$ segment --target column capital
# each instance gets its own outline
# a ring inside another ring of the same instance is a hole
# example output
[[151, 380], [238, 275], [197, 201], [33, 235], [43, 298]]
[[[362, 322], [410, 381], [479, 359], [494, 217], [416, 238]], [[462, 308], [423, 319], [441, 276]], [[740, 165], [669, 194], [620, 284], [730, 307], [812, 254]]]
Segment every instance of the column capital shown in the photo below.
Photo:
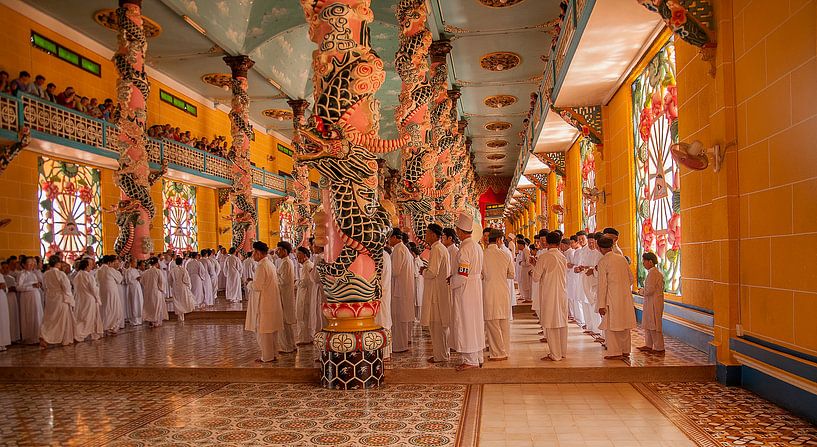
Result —
[[431, 59], [432, 63], [444, 63], [447, 54], [451, 52], [452, 46], [448, 39], [442, 39], [444, 40], [433, 41], [429, 48], [429, 52]]
[[248, 56], [244, 55], [237, 55], [235, 56], [224, 56], [223, 59], [226, 64], [231, 68], [233, 78], [243, 77], [246, 78], [248, 70], [253, 67], [255, 62]]
[[464, 119], [460, 119], [457, 123], [457, 130], [459, 134], [463, 135], [468, 124], [468, 121]]
[[127, 4], [131, 4], [135, 5], [140, 8], [142, 7], [142, 0], [120, 0], [118, 1], [119, 7], [123, 7]]
[[304, 116], [305, 111], [309, 105], [308, 101], [304, 99], [291, 99], [286, 102], [291, 108], [294, 116], [297, 118]]
[[458, 89], [450, 89], [452, 90], [447, 90], [447, 93], [448, 97], [453, 101], [451, 102], [456, 102], [461, 96], [461, 91]]

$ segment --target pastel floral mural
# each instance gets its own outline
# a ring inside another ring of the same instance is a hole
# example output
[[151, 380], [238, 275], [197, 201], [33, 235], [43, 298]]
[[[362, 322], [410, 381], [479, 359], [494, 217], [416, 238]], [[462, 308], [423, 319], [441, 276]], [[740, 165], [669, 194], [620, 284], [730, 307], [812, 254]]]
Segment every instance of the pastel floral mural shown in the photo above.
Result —
[[[582, 138], [579, 146], [580, 151], [581, 186], [583, 191], [590, 191], [596, 188], [596, 177], [595, 160], [593, 152], [595, 146], [589, 138]], [[596, 205], [597, 199], [586, 194], [582, 194], [582, 229], [588, 232], [596, 232]]]
[[102, 255], [102, 224], [100, 190], [100, 172], [96, 169], [63, 161], [40, 157], [38, 161], [39, 180], [38, 184], [39, 220], [41, 247], [41, 256], [46, 257], [59, 252], [63, 253], [66, 260], [73, 261], [82, 255], [87, 247], [91, 247], [97, 255]]
[[178, 254], [184, 251], [198, 250], [197, 241], [198, 237], [196, 213], [196, 187], [178, 182], [163, 180], [163, 199], [164, 203], [163, 216], [163, 228], [165, 250], [171, 250]]
[[659, 267], [664, 273], [666, 292], [680, 294], [681, 263], [680, 244], [681, 238], [680, 215], [680, 178], [678, 166], [670, 154], [670, 146], [678, 141], [678, 113], [674, 44], [671, 39], [649, 63], [642, 74], [632, 84], [633, 103], [634, 141], [637, 249], [639, 286], [643, 284], [646, 273], [640, 257], [644, 252], [653, 251], [659, 258]]
[[286, 200], [280, 205], [279, 209], [280, 223], [279, 232], [280, 240], [290, 242], [294, 241], [295, 236], [296, 214], [294, 205], [292, 201]]

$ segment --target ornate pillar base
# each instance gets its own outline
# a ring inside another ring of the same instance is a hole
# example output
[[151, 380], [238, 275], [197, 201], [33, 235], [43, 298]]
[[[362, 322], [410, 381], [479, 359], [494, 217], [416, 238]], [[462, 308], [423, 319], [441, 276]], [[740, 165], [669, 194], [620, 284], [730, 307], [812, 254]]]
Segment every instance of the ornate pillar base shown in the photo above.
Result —
[[390, 338], [390, 334], [388, 330], [379, 327], [374, 329], [361, 331], [339, 332], [324, 330], [316, 334], [314, 338], [315, 347], [320, 351], [321, 373], [321, 386], [328, 389], [350, 390], [374, 388], [384, 384], [384, 375], [383, 352], [388, 345]]

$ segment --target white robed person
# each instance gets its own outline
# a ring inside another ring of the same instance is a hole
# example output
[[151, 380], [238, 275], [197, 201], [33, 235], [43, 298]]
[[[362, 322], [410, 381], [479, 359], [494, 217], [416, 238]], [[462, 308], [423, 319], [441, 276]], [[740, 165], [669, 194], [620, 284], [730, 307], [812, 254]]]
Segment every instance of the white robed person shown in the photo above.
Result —
[[225, 279], [225, 296], [228, 302], [235, 303], [240, 303], [242, 299], [242, 264], [235, 247], [229, 248], [229, 254], [224, 257], [223, 264], [223, 275]]
[[415, 272], [414, 259], [408, 248], [402, 241], [402, 231], [398, 228], [394, 228], [388, 242], [392, 248], [391, 260], [392, 272], [392, 300], [391, 304], [392, 318], [392, 334], [393, 340], [392, 353], [408, 352], [412, 326], [415, 318], [415, 297], [416, 289], [414, 273]]
[[472, 236], [474, 228], [474, 220], [472, 216], [466, 213], [460, 213], [456, 225], [457, 236], [463, 241], [459, 249], [454, 267], [456, 271], [451, 277], [452, 301], [454, 314], [457, 319], [455, 326], [457, 332], [455, 349], [461, 354], [463, 363], [457, 367], [457, 371], [480, 367], [483, 362], [483, 351], [485, 347], [485, 333], [484, 326], [482, 278], [483, 251]]
[[43, 276], [43, 280], [45, 289], [46, 303], [42, 325], [40, 329], [40, 346], [45, 349], [50, 344], [57, 344], [65, 346], [75, 343], [75, 325], [74, 308], [75, 304], [72, 287], [69, 278], [62, 270], [62, 262], [58, 255], [51, 255], [48, 260], [49, 269]]
[[[383, 260], [383, 264], [381, 276], [381, 286], [380, 309], [375, 316], [375, 323], [379, 325], [388, 331], [392, 330], [391, 298], [392, 294], [392, 278], [391, 251], [391, 247], [384, 247]], [[390, 339], [388, 345], [383, 348], [383, 356], [384, 360], [391, 358], [392, 345]]]
[[12, 342], [11, 337], [11, 327], [9, 315], [9, 309], [7, 293], [6, 289], [7, 289], [4, 275], [0, 274], [0, 352], [5, 351], [7, 346], [11, 345]]
[[122, 307], [121, 292], [120, 284], [122, 283], [123, 277], [119, 270], [120, 260], [112, 255], [107, 255], [102, 258], [101, 264], [96, 274], [100, 292], [100, 297], [102, 301], [102, 310], [103, 328], [107, 333], [116, 334], [120, 327], [120, 320], [123, 319], [124, 311]]
[[[596, 235], [591, 235], [587, 237], [588, 245], [581, 250], [576, 252], [574, 258], [579, 265], [578, 267], [581, 271], [580, 277], [581, 285], [584, 291], [584, 302], [580, 303], [583, 307], [583, 313], [586, 324], [586, 332], [594, 334], [600, 334], [600, 329], [601, 317], [598, 312], [598, 304], [597, 300], [598, 292], [598, 282], [597, 265], [603, 255], [598, 249]], [[604, 338], [596, 338], [595, 341], [599, 342], [603, 342]]]
[[560, 361], [566, 355], [568, 332], [568, 301], [566, 289], [567, 260], [559, 248], [561, 240], [561, 234], [556, 232], [549, 232], [544, 238], [547, 248], [536, 260], [532, 277], [533, 281], [539, 283], [539, 293], [538, 297], [540, 322], [550, 353], [541, 360]]
[[186, 266], [189, 275], [191, 286], [191, 290], [194, 297], [196, 308], [203, 308], [206, 304], [205, 289], [205, 285], [209, 279], [206, 267], [199, 259], [200, 255], [196, 252], [192, 252], [189, 256]]
[[500, 246], [504, 246], [502, 230], [497, 229], [491, 229], [488, 238], [488, 244], [484, 252], [484, 258], [482, 267], [483, 283], [483, 309], [489, 352], [489, 361], [500, 361], [508, 359], [510, 347], [510, 310], [507, 304], [512, 291], [508, 289], [507, 280], [512, 279], [515, 273], [513, 261]]
[[277, 360], [278, 350], [278, 332], [282, 330], [284, 325], [283, 314], [276, 270], [272, 261], [268, 256], [269, 249], [266, 243], [257, 240], [253, 245], [252, 257], [257, 263], [254, 278], [248, 285], [249, 296], [245, 324], [245, 330], [255, 332], [262, 355], [255, 361], [260, 362], [271, 362]]
[[450, 263], [449, 254], [445, 246], [440, 241], [443, 229], [440, 225], [433, 223], [427, 226], [425, 234], [425, 242], [430, 246], [428, 264], [421, 271], [424, 283], [420, 322], [422, 326], [428, 327], [431, 338], [433, 356], [427, 359], [429, 363], [436, 363], [448, 361], [450, 356], [449, 337], [449, 330], [451, 315], [451, 300], [448, 279], [450, 275]]
[[313, 288], [317, 286], [313, 282], [313, 274], [314, 265], [310, 259], [311, 254], [308, 248], [299, 245], [296, 250], [296, 258], [300, 272], [298, 280], [296, 282], [296, 295], [297, 345], [308, 345], [312, 343], [314, 333], [312, 333], [313, 301], [312, 303]]
[[282, 353], [293, 353], [297, 351], [297, 347], [295, 343], [295, 335], [297, 328], [295, 279], [296, 281], [295, 269], [291, 258], [292, 246], [288, 241], [279, 241], [275, 252], [280, 264], [277, 270], [281, 304], [282, 308], [284, 325], [279, 334], [279, 342]]
[[75, 305], [75, 340], [80, 343], [89, 337], [93, 340], [99, 340], [104, 334], [103, 323], [101, 313], [102, 305], [102, 301], [100, 297], [99, 287], [92, 271], [93, 264], [90, 259], [83, 259], [79, 261], [77, 273], [73, 281]]
[[517, 243], [516, 263], [519, 270], [518, 278], [520, 297], [526, 302], [531, 302], [531, 274], [532, 266], [530, 262], [530, 250], [523, 239], [517, 239], [516, 245]]
[[[506, 279], [507, 286], [509, 290], [508, 299], [508, 304], [509, 312], [508, 317], [509, 321], [513, 321], [513, 307], [515, 299], [515, 293], [514, 279], [513, 274], [511, 277]], [[514, 260], [514, 255], [510, 248], [507, 245], [506, 247], [503, 236], [503, 240], [498, 242], [499, 249], [507, 256], [513, 270]]]
[[655, 253], [647, 252], [642, 255], [642, 260], [647, 273], [644, 284], [644, 287], [639, 290], [639, 294], [643, 296], [642, 328], [645, 333], [645, 345], [637, 348], [638, 350], [663, 355], [665, 352], [662, 324], [664, 303], [664, 276], [658, 267], [658, 259]]
[[605, 331], [605, 335], [608, 351], [604, 358], [610, 360], [621, 359], [629, 356], [631, 349], [631, 331], [637, 324], [631, 291], [633, 276], [625, 257], [613, 251], [614, 241], [608, 237], [602, 237], [597, 242], [600, 251], [603, 255], [597, 266], [598, 280], [598, 311], [602, 318], [600, 328]]
[[247, 284], [253, 280], [256, 267], [258, 262], [253, 259], [252, 252], [248, 252], [242, 264], [241, 276], [245, 294], [243, 299], [248, 300], [249, 298], [249, 292], [247, 289]]
[[159, 264], [158, 258], [152, 256], [148, 261], [149, 268], [142, 273], [140, 280], [144, 293], [144, 299], [143, 316], [144, 320], [150, 323], [152, 327], [158, 327], [162, 325], [163, 321], [169, 319], [168, 313], [164, 296], [164, 291], [166, 286], [164, 275]]
[[8, 271], [6, 266], [4, 266], [4, 274], [0, 274], [3, 278], [5, 282], [5, 288], [8, 301], [8, 307], [10, 334], [12, 343], [17, 342], [21, 340], [19, 303], [16, 288], [17, 278]]
[[37, 274], [35, 273], [36, 259], [29, 257], [23, 263], [23, 270], [18, 273], [16, 286], [20, 316], [20, 325], [22, 341], [23, 344], [37, 344], [39, 341], [39, 333], [43, 315], [41, 292], [42, 285]]
[[211, 257], [211, 250], [205, 249], [201, 251], [200, 262], [204, 272], [202, 279], [202, 289], [203, 287], [205, 305], [208, 307], [214, 306], [216, 293], [217, 279], [216, 269], [214, 265], [215, 261]]
[[136, 260], [133, 259], [129, 267], [124, 269], [122, 273], [126, 284], [127, 299], [125, 301], [128, 307], [126, 313], [128, 320], [131, 325], [141, 325], [143, 320], [142, 316], [144, 304], [144, 296], [140, 281], [141, 272], [136, 267]]
[[[450, 290], [450, 278], [455, 272], [456, 268], [455, 263], [459, 249], [457, 245], [459, 240], [456, 234], [456, 229], [448, 227], [443, 229], [443, 234], [441, 241], [446, 248], [449, 255], [449, 292]], [[449, 347], [453, 350], [455, 350], [456, 342], [456, 315], [454, 314], [453, 303], [449, 326]]]
[[169, 269], [169, 279], [171, 286], [174, 312], [177, 317], [178, 321], [184, 322], [184, 314], [194, 311], [195, 306], [195, 301], [191, 287], [191, 280], [188, 271], [183, 265], [184, 261], [182, 257], [178, 257], [174, 260], [175, 265]]

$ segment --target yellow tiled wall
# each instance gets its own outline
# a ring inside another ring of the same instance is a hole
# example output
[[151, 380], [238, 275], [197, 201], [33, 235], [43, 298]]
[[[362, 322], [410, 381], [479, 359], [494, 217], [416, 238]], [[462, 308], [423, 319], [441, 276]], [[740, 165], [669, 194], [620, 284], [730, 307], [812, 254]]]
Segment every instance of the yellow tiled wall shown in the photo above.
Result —
[[39, 228], [37, 213], [38, 206], [37, 191], [38, 172], [37, 155], [31, 152], [23, 151], [13, 160], [4, 173], [0, 177], [0, 218], [10, 218], [11, 222], [6, 226], [0, 229], [0, 258], [5, 258], [12, 255], [29, 254], [39, 254], [39, 240], [37, 228]]
[[570, 148], [566, 155], [566, 171], [564, 197], [565, 203], [565, 233], [568, 237], [578, 231], [583, 230], [582, 223], [581, 182], [581, 157], [579, 143], [582, 138], [578, 138]]

